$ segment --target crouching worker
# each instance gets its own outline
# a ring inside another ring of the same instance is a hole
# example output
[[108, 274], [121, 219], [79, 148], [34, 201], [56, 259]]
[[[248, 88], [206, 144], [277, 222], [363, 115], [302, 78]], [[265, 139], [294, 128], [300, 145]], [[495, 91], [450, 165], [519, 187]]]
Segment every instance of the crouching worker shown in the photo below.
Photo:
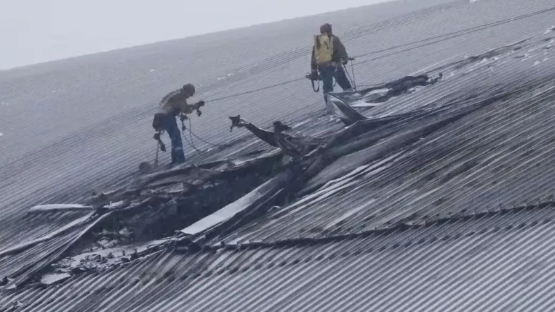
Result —
[[171, 160], [172, 164], [182, 163], [185, 162], [185, 158], [180, 129], [179, 129], [176, 118], [179, 116], [182, 122], [189, 117], [185, 116], [192, 113], [196, 110], [198, 116], [201, 116], [200, 107], [204, 106], [204, 101], [200, 101], [192, 105], [187, 104], [187, 99], [195, 94], [195, 87], [191, 84], [186, 84], [180, 89], [170, 92], [161, 100], [159, 111], [155, 114], [153, 122], [153, 127], [157, 132], [154, 138], [160, 141], [160, 135], [162, 131], [166, 131], [171, 139]]
[[314, 36], [314, 44], [311, 61], [311, 77], [318, 77], [318, 70], [322, 78], [324, 98], [326, 94], [333, 91], [333, 81], [334, 77], [339, 86], [345, 91], [353, 90], [351, 84], [341, 64], [347, 64], [349, 57], [347, 52], [344, 46], [338, 37], [332, 34], [332, 26], [329, 24], [325, 24], [320, 27], [320, 35]]

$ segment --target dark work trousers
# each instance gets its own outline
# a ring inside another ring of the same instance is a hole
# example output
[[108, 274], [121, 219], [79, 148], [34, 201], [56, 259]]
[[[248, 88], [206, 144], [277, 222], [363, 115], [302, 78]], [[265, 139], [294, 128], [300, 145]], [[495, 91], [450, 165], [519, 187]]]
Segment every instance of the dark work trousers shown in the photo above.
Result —
[[181, 163], [185, 162], [184, 150], [182, 142], [181, 133], [176, 120], [177, 115], [173, 113], [168, 113], [170, 114], [165, 114], [162, 120], [162, 125], [163, 129], [167, 132], [171, 140], [171, 157], [172, 163]]
[[333, 92], [333, 80], [334, 78], [339, 85], [344, 91], [352, 88], [351, 84], [342, 66], [340, 65], [325, 65], [320, 67], [320, 73], [322, 77], [323, 86], [323, 90], [324, 96], [328, 93]]

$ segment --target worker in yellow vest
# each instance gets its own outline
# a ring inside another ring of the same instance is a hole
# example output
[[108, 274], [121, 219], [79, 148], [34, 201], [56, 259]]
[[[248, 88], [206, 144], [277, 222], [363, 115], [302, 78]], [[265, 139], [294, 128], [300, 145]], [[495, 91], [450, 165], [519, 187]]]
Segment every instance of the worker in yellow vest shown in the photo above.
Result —
[[349, 59], [348, 54], [344, 46], [338, 37], [332, 34], [332, 26], [327, 23], [320, 27], [320, 35], [314, 36], [314, 44], [311, 61], [311, 73], [312, 77], [317, 77], [319, 71], [322, 78], [324, 97], [328, 93], [333, 91], [333, 81], [334, 77], [339, 86], [345, 91], [353, 90], [350, 82], [346, 75], [342, 65], [347, 63]]

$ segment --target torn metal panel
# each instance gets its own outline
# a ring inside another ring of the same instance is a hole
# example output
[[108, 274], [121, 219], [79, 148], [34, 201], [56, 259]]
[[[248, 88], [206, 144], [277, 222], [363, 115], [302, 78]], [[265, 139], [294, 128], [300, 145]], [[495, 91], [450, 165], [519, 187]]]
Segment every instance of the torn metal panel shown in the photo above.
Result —
[[291, 171], [287, 171], [269, 180], [238, 200], [222, 208], [216, 212], [180, 231], [187, 235], [196, 236], [200, 234], [209, 232], [219, 225], [227, 224], [239, 214], [251, 214], [253, 209], [266, 201], [282, 189], [296, 176]]
[[[424, 87], [433, 85], [443, 78], [443, 74], [439, 73], [437, 77], [431, 78], [427, 74], [423, 74], [416, 76], [408, 76], [389, 82], [368, 87], [361, 90], [344, 92], [330, 93], [332, 101], [326, 104], [333, 112], [343, 114], [343, 118], [347, 117], [353, 122], [352, 118], [356, 115], [353, 110], [348, 109], [347, 106], [354, 107], [366, 107], [370, 108], [376, 106], [376, 104], [386, 102], [393, 98], [406, 93], [414, 93], [418, 87]], [[498, 52], [503, 54], [503, 51]], [[331, 107], [333, 104], [335, 108]]]
[[53, 234], [58, 232], [69, 224], [72, 224], [87, 216], [90, 212], [49, 212], [37, 214], [29, 214], [24, 217], [16, 218], [7, 216], [0, 220], [0, 226], [3, 230], [0, 234], [0, 238], [2, 241], [2, 252], [12, 249], [19, 249], [27, 244], [34, 245], [33, 241], [40, 240], [41, 238], [48, 237]]
[[241, 116], [239, 115], [233, 117], [229, 117], [232, 123], [231, 130], [235, 127], [240, 128], [244, 127], [260, 139], [272, 146], [280, 148], [285, 154], [297, 159], [301, 158], [309, 153], [322, 144], [323, 144], [328, 140], [325, 138], [319, 138], [303, 135], [289, 135], [282, 132], [292, 128], [279, 121], [275, 121], [273, 124], [273, 131], [263, 130], [239, 117]]
[[63, 234], [68, 231], [74, 228], [83, 224], [93, 216], [94, 212], [93, 212], [83, 217], [78, 219], [77, 219], [58, 229], [57, 230], [39, 238], [34, 240], [25, 242], [23, 243], [0, 251], [0, 258], [10, 254], [16, 253], [29, 248], [33, 247], [33, 246], [49, 240]]
[[325, 103], [329, 113], [339, 117], [342, 122], [347, 126], [352, 124], [358, 121], [365, 120], [366, 118], [334, 95], [332, 94], [327, 94]]
[[15, 289], [19, 285], [18, 280], [22, 278], [26, 281], [26, 277], [34, 276], [34, 268], [38, 265], [49, 264], [52, 262], [48, 260], [49, 256], [54, 254], [61, 250], [69, 243], [70, 243], [77, 234], [85, 228], [86, 224], [81, 224], [81, 225], [55, 238], [48, 240], [46, 240], [30, 248], [22, 250], [19, 253], [5, 256], [0, 259], [0, 275], [2, 279], [6, 280], [10, 279], [12, 281], [2, 286], [12, 289]]

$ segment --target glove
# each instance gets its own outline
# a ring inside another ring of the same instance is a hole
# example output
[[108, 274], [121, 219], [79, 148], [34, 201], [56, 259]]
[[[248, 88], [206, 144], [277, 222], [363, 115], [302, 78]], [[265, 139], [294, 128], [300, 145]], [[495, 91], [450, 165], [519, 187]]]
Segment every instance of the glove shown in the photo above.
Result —
[[196, 106], [199, 107], [201, 107], [205, 105], [205, 102], [201, 100], [202, 101], [197, 102]]
[[345, 65], [347, 65], [349, 61], [349, 59], [344, 59], [343, 61], [342, 59], [342, 64]]
[[180, 117], [180, 119], [183, 123], [183, 121], [188, 119], [188, 118], [185, 114], [181, 114]]
[[198, 116], [200, 117], [202, 114], [202, 113], [198, 108], [196, 111]]

